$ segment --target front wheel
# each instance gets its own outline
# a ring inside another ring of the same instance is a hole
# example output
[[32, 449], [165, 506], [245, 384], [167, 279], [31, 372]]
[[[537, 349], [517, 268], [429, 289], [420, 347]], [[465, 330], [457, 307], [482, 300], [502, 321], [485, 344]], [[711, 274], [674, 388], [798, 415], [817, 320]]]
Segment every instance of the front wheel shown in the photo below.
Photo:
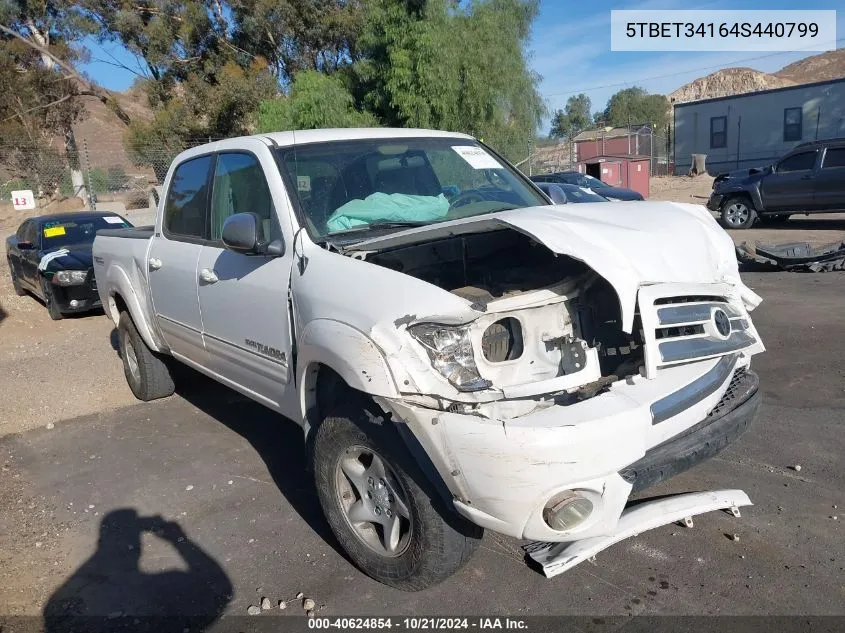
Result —
[[41, 282], [42, 293], [46, 308], [51, 319], [55, 321], [63, 319], [63, 314], [60, 309], [52, 290], [51, 285], [46, 279], [42, 279]]
[[750, 228], [754, 223], [757, 217], [756, 211], [753, 205], [749, 199], [742, 197], [732, 197], [724, 202], [721, 209], [721, 220], [725, 227], [731, 229], [743, 229]]
[[11, 280], [14, 292], [18, 296], [25, 296], [26, 292], [21, 285], [11, 261], [8, 261], [10, 272]]
[[316, 489], [323, 511], [336, 537], [355, 565], [372, 578], [400, 590], [417, 591], [441, 582], [455, 572], [467, 561], [478, 546], [484, 530], [458, 515], [444, 503], [426, 480], [389, 421], [372, 423], [365, 407], [347, 406], [324, 419], [315, 432], [313, 459]]

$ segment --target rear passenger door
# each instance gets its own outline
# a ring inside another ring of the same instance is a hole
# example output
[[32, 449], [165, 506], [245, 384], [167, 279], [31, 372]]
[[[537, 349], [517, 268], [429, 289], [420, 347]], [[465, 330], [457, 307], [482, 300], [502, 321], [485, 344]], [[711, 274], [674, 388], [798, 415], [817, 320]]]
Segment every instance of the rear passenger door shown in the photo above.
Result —
[[799, 211], [812, 209], [814, 204], [814, 171], [818, 150], [810, 150], [792, 154], [784, 158], [776, 167], [774, 172], [763, 178], [761, 188], [765, 210], [784, 210]]
[[198, 265], [199, 286], [198, 291], [205, 343], [211, 369], [234, 387], [261, 400], [267, 405], [279, 410], [290, 377], [291, 357], [291, 334], [288, 306], [288, 292], [293, 249], [287, 248], [282, 256], [244, 255], [224, 248], [221, 237], [225, 219], [236, 213], [252, 212], [259, 216], [266, 241], [282, 237], [276, 209], [284, 207], [281, 199], [274, 200], [264, 171], [279, 173], [267, 147], [257, 146], [254, 153], [245, 151], [221, 151], [217, 156], [211, 201], [211, 233], [209, 242], [202, 248]]
[[815, 186], [814, 205], [817, 210], [826, 211], [845, 210], [845, 146], [827, 148], [822, 159], [821, 167], [817, 172], [815, 179]]
[[149, 283], [156, 320], [172, 354], [189, 364], [206, 366], [206, 357], [203, 343], [199, 302], [197, 296], [197, 262], [209, 232], [208, 202], [213, 162], [212, 154], [183, 160], [172, 172], [157, 230], [151, 244], [148, 257]]

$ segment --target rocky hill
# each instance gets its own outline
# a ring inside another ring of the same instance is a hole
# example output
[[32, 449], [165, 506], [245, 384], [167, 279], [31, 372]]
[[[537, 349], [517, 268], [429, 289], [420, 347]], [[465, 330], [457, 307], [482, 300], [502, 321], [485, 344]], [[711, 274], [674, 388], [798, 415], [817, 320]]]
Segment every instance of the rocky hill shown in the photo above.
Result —
[[805, 58], [786, 66], [772, 75], [800, 84], [837, 79], [845, 77], [845, 48], [835, 50]]
[[845, 49], [838, 49], [805, 58], [788, 65], [774, 73], [767, 73], [748, 68], [729, 68], [717, 71], [706, 76], [685, 84], [667, 96], [671, 103], [682, 103], [704, 99], [734, 95], [763, 90], [841, 78], [845, 77]]
[[667, 95], [670, 103], [682, 103], [704, 99], [714, 98], [795, 85], [796, 81], [748, 68], [728, 68], [716, 72], [688, 83]]

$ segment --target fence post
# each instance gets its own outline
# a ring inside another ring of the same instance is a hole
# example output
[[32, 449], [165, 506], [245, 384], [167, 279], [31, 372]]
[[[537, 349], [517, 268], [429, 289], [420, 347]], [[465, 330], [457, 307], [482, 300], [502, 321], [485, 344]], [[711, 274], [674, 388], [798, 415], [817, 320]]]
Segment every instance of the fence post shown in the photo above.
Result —
[[89, 156], [87, 138], [83, 140], [83, 144], [84, 164], [88, 194], [89, 210], [92, 212], [96, 210], [96, 205], [94, 197], [96, 193], [93, 191], [92, 184], [91, 173]]

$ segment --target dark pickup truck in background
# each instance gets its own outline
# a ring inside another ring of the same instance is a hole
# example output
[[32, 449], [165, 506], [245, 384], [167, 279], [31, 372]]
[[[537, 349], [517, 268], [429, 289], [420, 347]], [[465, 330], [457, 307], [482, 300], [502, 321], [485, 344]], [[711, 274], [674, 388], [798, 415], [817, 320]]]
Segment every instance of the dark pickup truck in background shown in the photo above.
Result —
[[719, 175], [714, 180], [713, 189], [707, 204], [708, 209], [719, 212], [724, 227], [732, 229], [743, 229], [751, 227], [757, 219], [768, 222], [786, 221], [792, 213], [819, 213], [845, 211], [845, 138], [805, 143], [798, 145], [775, 164], [767, 167], [740, 170]]
[[39, 216], [26, 219], [19, 227], [15, 234], [6, 238], [6, 249], [12, 284], [16, 293], [21, 296], [31, 293], [43, 300], [52, 319], [59, 320], [65, 314], [92, 310], [101, 306], [92, 265], [92, 246], [97, 230], [110, 228], [114, 229], [131, 227], [130, 223], [122, 217], [113, 213], [82, 212]]

